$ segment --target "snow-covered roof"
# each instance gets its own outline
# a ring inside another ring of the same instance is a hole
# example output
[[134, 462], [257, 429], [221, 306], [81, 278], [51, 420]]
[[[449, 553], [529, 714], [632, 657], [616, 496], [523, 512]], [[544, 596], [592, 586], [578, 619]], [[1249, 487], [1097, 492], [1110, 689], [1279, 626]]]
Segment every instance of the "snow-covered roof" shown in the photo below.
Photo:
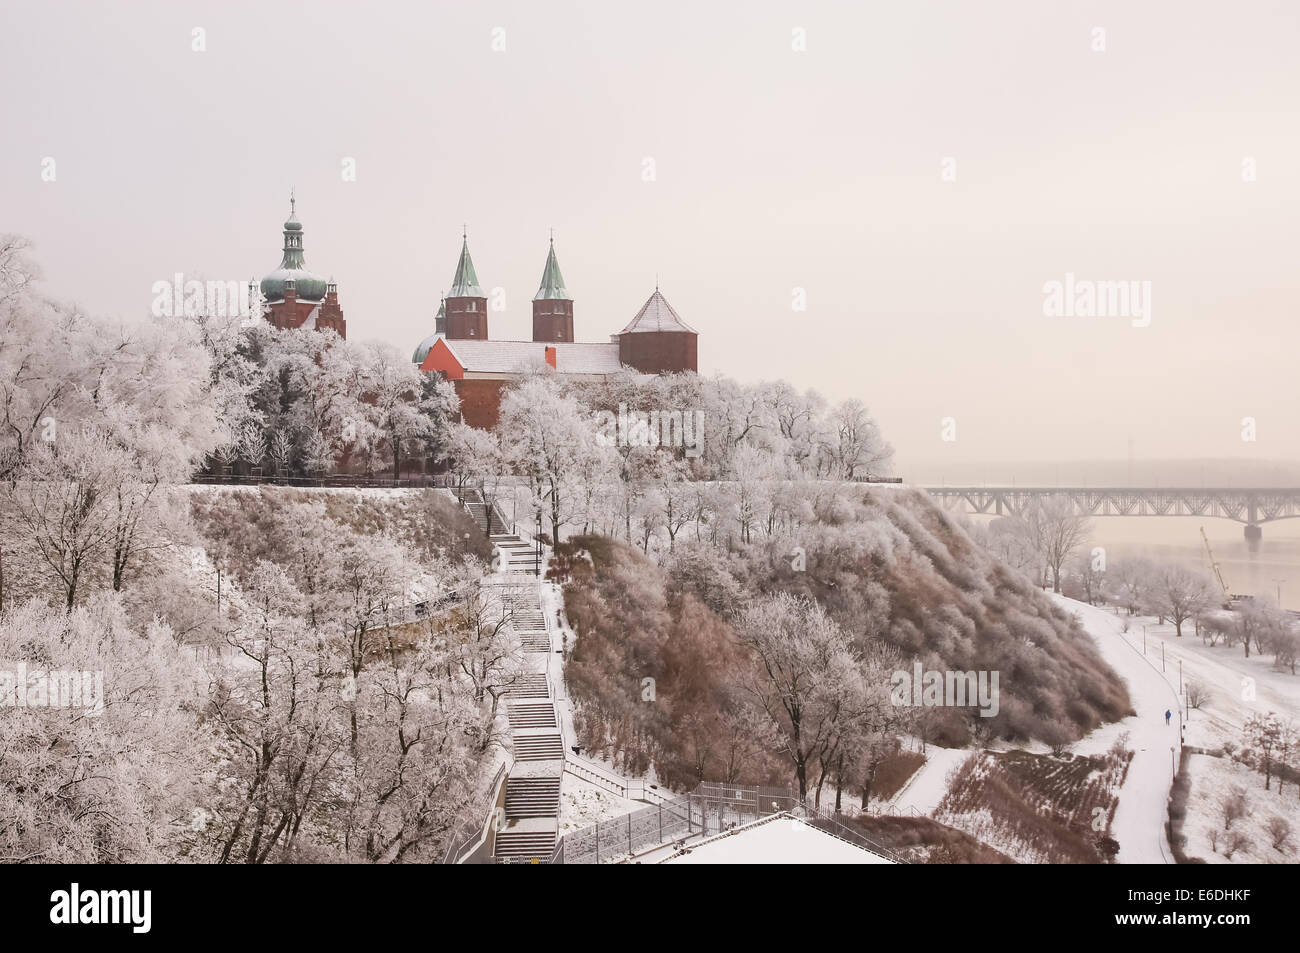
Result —
[[523, 367], [546, 365], [546, 347], [554, 347], [556, 352], [556, 370], [561, 373], [584, 374], [613, 374], [622, 369], [618, 345], [613, 343], [558, 343], [513, 341], [446, 339], [445, 344], [466, 372], [495, 373], [511, 373]]
[[788, 813], [783, 813], [738, 827], [728, 832], [701, 842], [667, 859], [663, 863], [690, 864], [889, 864], [893, 862], [872, 852], [810, 825]]
[[621, 333], [657, 332], [661, 331], [697, 333], [694, 329], [685, 323], [657, 289], [654, 292], [642, 308]]

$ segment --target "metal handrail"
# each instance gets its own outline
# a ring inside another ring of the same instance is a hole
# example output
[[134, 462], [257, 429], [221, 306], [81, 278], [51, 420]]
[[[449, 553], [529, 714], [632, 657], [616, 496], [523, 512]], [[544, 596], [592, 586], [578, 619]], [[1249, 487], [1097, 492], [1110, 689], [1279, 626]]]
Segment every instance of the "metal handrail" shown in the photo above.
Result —
[[627, 778], [590, 760], [571, 754], [567, 749], [564, 754], [564, 769], [578, 776], [604, 787], [612, 792], [631, 800], [641, 800], [650, 803], [665, 803], [673, 798], [665, 795], [641, 778]]
[[441, 864], [458, 864], [484, 842], [491, 826], [496, 818], [496, 803], [499, 797], [500, 787], [504, 782], [511, 766], [510, 761], [503, 761], [489, 786], [489, 790], [492, 795], [489, 809], [486, 819], [480, 824], [475, 825], [471, 834], [458, 845], [454, 840], [450, 843]]
[[825, 813], [818, 808], [805, 804], [798, 808], [819, 823], [831, 825], [834, 829], [824, 832], [860, 847], [866, 845], [866, 849], [898, 864], [911, 863], [902, 856], [869, 836], [846, 826], [833, 816]]

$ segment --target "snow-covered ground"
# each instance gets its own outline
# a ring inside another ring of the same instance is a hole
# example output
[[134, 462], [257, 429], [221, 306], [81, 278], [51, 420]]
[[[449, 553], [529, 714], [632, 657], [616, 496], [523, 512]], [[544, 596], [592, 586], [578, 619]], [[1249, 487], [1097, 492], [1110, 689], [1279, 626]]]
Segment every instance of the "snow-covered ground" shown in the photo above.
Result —
[[[1121, 796], [1114, 827], [1121, 846], [1120, 862], [1132, 862], [1143, 855], [1155, 862], [1149, 830], [1159, 819], [1160, 849], [1168, 853], [1163, 827], [1169, 782], [1169, 747], [1177, 745], [1178, 714], [1185, 715], [1185, 744], [1217, 752], [1226, 741], [1243, 748], [1242, 726], [1253, 713], [1277, 712], [1283, 719], [1300, 716], [1300, 677], [1274, 669], [1271, 656], [1245, 656], [1242, 647], [1206, 646], [1188, 622], [1180, 639], [1172, 623], [1160, 623], [1154, 617], [1124, 617], [1112, 607], [1093, 607], [1060, 597], [1060, 602], [1076, 613], [1096, 640], [1106, 660], [1126, 679], [1138, 716], [1115, 725], [1103, 726], [1074, 747], [1081, 753], [1100, 753], [1121, 730], [1132, 730], [1131, 746], [1138, 750]], [[1193, 755], [1188, 763], [1191, 785], [1183, 834], [1188, 838], [1187, 853], [1216, 863], [1230, 862], [1222, 856], [1223, 834], [1216, 854], [1206, 831], [1222, 821], [1219, 803], [1223, 794], [1237, 783], [1246, 789], [1252, 805], [1250, 818], [1243, 822], [1251, 845], [1235, 854], [1232, 862], [1292, 862], [1296, 857], [1273, 850], [1265, 825], [1275, 813], [1291, 821], [1300, 842], [1300, 803], [1291, 798], [1280, 804], [1275, 793], [1263, 791], [1262, 775], [1228, 759]], [[1208, 688], [1208, 698], [1199, 709], [1186, 707], [1181, 689], [1191, 680]], [[1164, 729], [1163, 711], [1175, 712], [1174, 728]]]
[[560, 802], [559, 830], [561, 834], [624, 815], [647, 806], [645, 802], [627, 799], [588, 782], [567, 772], [563, 777]]
[[937, 808], [949, 786], [949, 777], [973, 752], [969, 749], [953, 749], [929, 746], [926, 751], [926, 760], [891, 801], [882, 807], [882, 814], [912, 816], [918, 815], [929, 816]]
[[[1136, 645], [1123, 631], [1123, 620], [1110, 609], [1095, 607], [1056, 595], [1055, 600], [1078, 617], [1086, 631], [1093, 637], [1104, 660], [1125, 680], [1136, 715], [1098, 728], [1072, 747], [1077, 754], [1102, 755], [1122, 733], [1127, 732], [1134, 756], [1119, 795], [1119, 801], [1112, 824], [1112, 835], [1120, 845], [1118, 863], [1172, 864], [1173, 860], [1166, 834], [1167, 803], [1180, 742], [1179, 738], [1177, 673], [1171, 683], [1147, 654], [1143, 656], [1140, 628]], [[1174, 711], [1172, 723], [1166, 726], [1164, 711]]]
[[[1270, 790], [1265, 790], [1261, 773], [1230, 759], [1197, 754], [1190, 757], [1188, 769], [1191, 780], [1187, 815], [1181, 831], [1187, 838], [1185, 850], [1189, 857], [1198, 857], [1209, 863], [1296, 863], [1300, 858], [1300, 799], [1295, 785], [1286, 785], [1279, 795], [1276, 777]], [[1229, 830], [1225, 831], [1221, 800], [1237, 787], [1246, 793], [1246, 814], [1233, 822]], [[1277, 816], [1288, 823], [1292, 832], [1280, 848], [1273, 848], [1274, 837], [1267, 825]], [[1235, 851], [1230, 859], [1225, 855], [1231, 834], [1243, 834], [1247, 842]]]
[[1132, 617], [1126, 639], [1141, 652], [1144, 628], [1146, 636], [1146, 656], [1157, 669], [1162, 666], [1167, 679], [1176, 686], [1182, 681], [1198, 681], [1208, 689], [1208, 700], [1200, 709], [1190, 710], [1186, 744], [1213, 749], [1229, 739], [1241, 745], [1241, 729], [1251, 714], [1273, 711], [1284, 717], [1300, 716], [1300, 676], [1274, 669], [1271, 656], [1253, 655], [1247, 660], [1241, 647], [1207, 646], [1194, 633], [1191, 623], [1183, 624], [1184, 636], [1177, 637], [1172, 623], [1158, 624], [1154, 617]]
[[675, 856], [662, 862], [677, 864], [760, 864], [783, 863], [806, 864], [890, 864], [888, 860], [808, 825], [796, 818], [784, 814], [752, 823], [694, 845], [688, 853]]

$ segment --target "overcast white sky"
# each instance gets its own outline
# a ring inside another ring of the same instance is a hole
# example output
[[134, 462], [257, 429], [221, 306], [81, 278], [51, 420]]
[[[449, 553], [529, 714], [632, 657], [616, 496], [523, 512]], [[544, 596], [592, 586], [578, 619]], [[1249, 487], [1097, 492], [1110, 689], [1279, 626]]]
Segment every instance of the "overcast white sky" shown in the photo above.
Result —
[[[425, 334], [454, 267], [464, 221], [482, 286], [506, 288], [508, 311], [490, 316], [492, 337], [525, 338], [552, 225], [581, 340], [605, 340], [632, 316], [659, 280], [666, 297], [701, 332], [700, 369], [750, 380], [783, 377], [837, 399], [856, 395], [875, 411], [899, 451], [899, 472], [920, 477], [961, 461], [1126, 459], [1131, 440], [1136, 457], [1300, 458], [1295, 361], [1300, 332], [1300, 2], [1197, 2], [617, 3], [62, 3], [1, 1], [0, 22], [0, 228], [34, 238], [49, 292], [110, 314], [145, 313], [152, 283], [180, 271], [215, 278], [259, 278], [278, 264], [289, 187], [296, 185], [309, 267], [337, 278], [351, 338], [382, 338], [409, 350]], [[1044, 317], [1042, 284], [1070, 272], [1079, 278], [1152, 281], [1152, 321]], [[1257, 418], [1258, 442], [1241, 441], [1242, 417]], [[957, 419], [957, 441], [941, 442], [941, 417]], [[355, 157], [358, 181], [342, 182], [342, 158]], [[808, 311], [791, 311], [794, 287], [807, 289]], [[43, 158], [56, 159], [57, 181], [41, 181]], [[206, 52], [191, 51], [193, 28], [206, 30]], [[792, 51], [793, 29], [806, 29], [807, 52]], [[942, 180], [943, 157], [956, 159], [956, 182]], [[655, 159], [657, 182], [642, 181], [644, 158]], [[1105, 52], [1093, 52], [1094, 27], [1105, 29]], [[1242, 181], [1245, 158], [1255, 160], [1257, 180]], [[504, 28], [505, 52], [492, 51], [495, 27]]]

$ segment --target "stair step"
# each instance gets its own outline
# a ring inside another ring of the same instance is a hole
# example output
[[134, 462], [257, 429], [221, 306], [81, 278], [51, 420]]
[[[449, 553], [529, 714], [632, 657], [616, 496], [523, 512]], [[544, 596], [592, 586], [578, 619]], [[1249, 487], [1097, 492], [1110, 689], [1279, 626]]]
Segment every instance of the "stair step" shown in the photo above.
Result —
[[527, 735], [517, 736], [513, 738], [514, 757], [518, 761], [562, 760], [564, 755], [562, 738], [558, 735]]
[[549, 727], [556, 727], [557, 723], [554, 708], [551, 704], [523, 704], [513, 703], [508, 706], [507, 714], [510, 728]]
[[552, 776], [546, 777], [522, 776], [524, 777], [507, 777], [504, 809], [506, 818], [519, 818], [558, 817], [559, 810], [560, 778]]
[[549, 698], [549, 688], [544, 674], [526, 674], [521, 676], [517, 682], [506, 690], [506, 695], [511, 698]]
[[554, 833], [534, 833], [514, 834], [506, 832], [501, 832], [496, 835], [494, 856], [500, 858], [521, 859], [535, 859], [543, 863], [548, 863], [555, 849], [556, 836]]

